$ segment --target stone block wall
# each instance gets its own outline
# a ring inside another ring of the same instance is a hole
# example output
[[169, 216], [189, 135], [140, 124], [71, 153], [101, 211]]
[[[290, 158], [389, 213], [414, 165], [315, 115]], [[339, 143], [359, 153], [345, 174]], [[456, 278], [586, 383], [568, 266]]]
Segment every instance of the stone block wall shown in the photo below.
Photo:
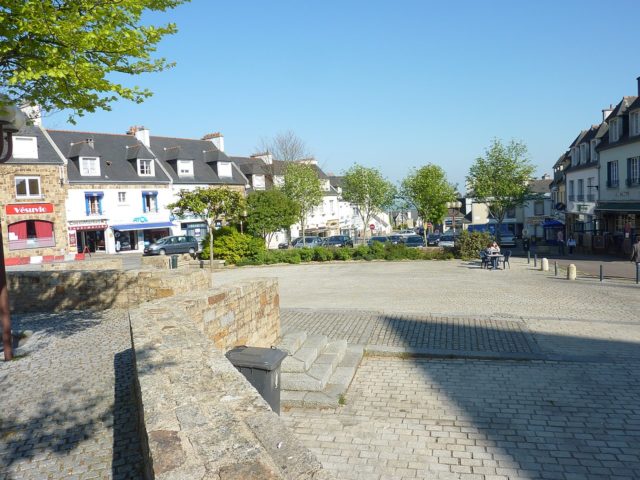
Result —
[[[260, 280], [239, 285], [223, 286], [207, 292], [203, 302], [190, 294], [154, 301], [130, 311], [131, 333], [137, 375], [136, 392], [140, 415], [140, 433], [145, 459], [145, 479], [162, 480], [196, 478], [235, 480], [259, 479], [264, 480], [327, 480], [331, 478], [318, 461], [285, 426], [252, 386], [224, 357], [226, 347], [218, 348], [208, 337], [215, 334], [215, 325], [224, 328], [231, 318], [221, 321], [230, 312], [241, 325], [245, 321], [240, 312], [249, 308], [258, 314], [262, 298], [277, 310], [277, 286], [273, 280]], [[258, 321], [252, 330], [256, 337], [271, 335], [271, 327]], [[204, 327], [210, 333], [206, 336], [201, 335]], [[192, 322], [194, 314], [201, 317]], [[241, 302], [246, 294], [247, 302]], [[252, 308], [257, 301], [258, 309]], [[230, 333], [223, 338], [231, 339]]]
[[177, 315], [186, 315], [215, 347], [224, 351], [239, 345], [269, 347], [275, 343], [280, 334], [279, 299], [277, 279], [257, 279], [226, 286], [214, 287], [205, 292], [191, 293], [174, 298], [168, 307]]
[[156, 299], [170, 297], [186, 292], [200, 292], [211, 287], [211, 277], [208, 272], [201, 270], [142, 271], [100, 270], [79, 270], [77, 271], [31, 271], [7, 272], [11, 311], [15, 313], [38, 312], [53, 312], [69, 310], [104, 310], [110, 308], [126, 308]]

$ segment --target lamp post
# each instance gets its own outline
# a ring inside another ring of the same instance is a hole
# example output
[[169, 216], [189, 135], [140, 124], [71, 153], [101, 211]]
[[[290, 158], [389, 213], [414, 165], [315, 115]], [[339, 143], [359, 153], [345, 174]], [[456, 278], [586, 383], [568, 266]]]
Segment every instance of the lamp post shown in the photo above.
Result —
[[[0, 97], [0, 163], [4, 163], [11, 158], [13, 151], [13, 146], [12, 135], [21, 129], [26, 123], [27, 117], [21, 110], [14, 105], [10, 104], [6, 97]], [[5, 361], [10, 361], [13, 357], [11, 323], [9, 307], [9, 300], [5, 268], [2, 232], [0, 228], [0, 324], [2, 331], [2, 337], [4, 356]]]
[[456, 230], [455, 226], [455, 222], [457, 213], [463, 204], [459, 201], [454, 201], [456, 202], [448, 202], [447, 201], [446, 206], [451, 212], [453, 233], [455, 234]]

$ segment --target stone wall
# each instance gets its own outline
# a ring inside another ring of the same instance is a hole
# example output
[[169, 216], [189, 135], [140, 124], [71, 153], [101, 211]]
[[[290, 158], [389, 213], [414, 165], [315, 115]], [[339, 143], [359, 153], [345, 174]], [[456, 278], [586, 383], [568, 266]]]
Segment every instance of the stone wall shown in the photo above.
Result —
[[[262, 309], [277, 311], [277, 286], [273, 280], [261, 280], [210, 290], [202, 302], [190, 294], [155, 301], [130, 311], [131, 333], [136, 365], [136, 392], [140, 413], [140, 429], [145, 457], [145, 478], [158, 480], [204, 478], [232, 480], [260, 479], [265, 480], [279, 479], [322, 480], [331, 478], [318, 461], [285, 426], [251, 385], [225, 358], [224, 351], [234, 343], [229, 333], [218, 339], [219, 349], [208, 337], [216, 338], [216, 325], [224, 328], [238, 322], [237, 332], [243, 331], [245, 319], [241, 314], [247, 307], [257, 313]], [[254, 338], [271, 336], [271, 327], [256, 320], [253, 330]], [[224, 320], [225, 312], [234, 314]]]
[[186, 292], [199, 292], [212, 286], [210, 273], [203, 270], [137, 271], [102, 270], [79, 270], [75, 271], [31, 271], [7, 272], [8, 286], [12, 313], [39, 312], [52, 312], [70, 310], [104, 310], [110, 308], [126, 308], [156, 299], [170, 297]]

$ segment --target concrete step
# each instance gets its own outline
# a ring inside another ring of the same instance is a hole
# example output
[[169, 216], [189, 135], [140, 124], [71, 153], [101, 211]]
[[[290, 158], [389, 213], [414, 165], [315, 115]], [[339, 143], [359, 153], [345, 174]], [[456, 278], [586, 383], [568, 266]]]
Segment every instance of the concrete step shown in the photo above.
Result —
[[308, 371], [321, 353], [326, 347], [328, 342], [326, 336], [320, 335], [307, 336], [306, 333], [295, 333], [286, 335], [277, 347], [290, 353], [290, 355], [282, 362], [281, 371], [284, 373], [303, 373]]
[[[336, 353], [323, 354], [317, 359], [327, 361], [312, 367], [314, 376], [308, 374], [286, 374], [282, 376], [281, 407], [286, 408], [294, 407], [315, 408], [334, 408], [340, 405], [341, 399], [348, 401], [345, 396], [362, 359], [364, 350], [362, 346], [347, 346], [346, 342], [340, 342], [342, 344], [331, 347], [337, 349]], [[296, 376], [289, 381], [299, 388], [293, 389], [287, 388], [287, 376]], [[321, 389], [317, 388], [323, 385], [324, 375], [330, 370], [325, 366], [331, 366], [331, 373]], [[339, 362], [335, 366], [329, 356], [341, 355]], [[310, 386], [314, 388], [304, 389], [302, 386]], [[315, 368], [323, 364], [326, 368]], [[305, 379], [300, 375], [306, 375]]]
[[283, 336], [277, 347], [278, 348], [287, 352], [291, 355], [295, 353], [303, 344], [307, 337], [306, 332], [293, 332]]

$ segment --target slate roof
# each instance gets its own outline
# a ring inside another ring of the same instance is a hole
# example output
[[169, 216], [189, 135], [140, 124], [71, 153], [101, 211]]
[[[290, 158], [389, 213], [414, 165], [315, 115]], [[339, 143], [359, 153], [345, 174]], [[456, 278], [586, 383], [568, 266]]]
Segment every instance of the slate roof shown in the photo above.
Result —
[[[625, 96], [616, 106], [607, 119], [607, 130], [598, 133], [601, 139], [601, 143], [597, 146], [598, 151], [616, 147], [627, 143], [640, 141], [640, 136], [629, 137], [629, 123], [628, 114], [632, 106], [636, 105], [640, 98], [637, 96]], [[617, 142], [609, 143], [609, 135], [607, 135], [609, 121], [617, 117], [624, 117], [628, 117], [623, 122], [623, 133]]]
[[529, 181], [529, 185], [531, 193], [542, 194], [549, 193], [551, 184], [553, 179], [534, 179]]
[[37, 137], [38, 158], [23, 158], [17, 159], [12, 156], [4, 163], [11, 164], [29, 164], [38, 165], [42, 164], [55, 165], [63, 165], [64, 161], [55, 149], [53, 144], [48, 139], [45, 132], [39, 126], [26, 126], [12, 136], [16, 136]]
[[[48, 130], [49, 134], [60, 150], [71, 160], [80, 156], [98, 156], [100, 160], [100, 177], [81, 176], [76, 162], [68, 161], [68, 175], [70, 183], [139, 183], [144, 184], [153, 183], [168, 184], [172, 179], [174, 184], [208, 184], [245, 185], [246, 181], [241, 172], [232, 166], [232, 178], [220, 178], [215, 171], [215, 161], [231, 162], [230, 158], [218, 150], [210, 141], [152, 136], [150, 138], [150, 148], [148, 148], [133, 135], [67, 131], [59, 130]], [[138, 158], [154, 159], [156, 165], [153, 176], [138, 176], [137, 163]], [[193, 160], [194, 177], [179, 177], [177, 171], [177, 159]]]
[[343, 184], [344, 177], [340, 176], [329, 176], [330, 184], [335, 188], [342, 188]]
[[246, 175], [265, 175], [271, 173], [268, 167], [261, 159], [250, 157], [243, 157], [231, 156], [231, 160], [236, 163], [242, 172]]

